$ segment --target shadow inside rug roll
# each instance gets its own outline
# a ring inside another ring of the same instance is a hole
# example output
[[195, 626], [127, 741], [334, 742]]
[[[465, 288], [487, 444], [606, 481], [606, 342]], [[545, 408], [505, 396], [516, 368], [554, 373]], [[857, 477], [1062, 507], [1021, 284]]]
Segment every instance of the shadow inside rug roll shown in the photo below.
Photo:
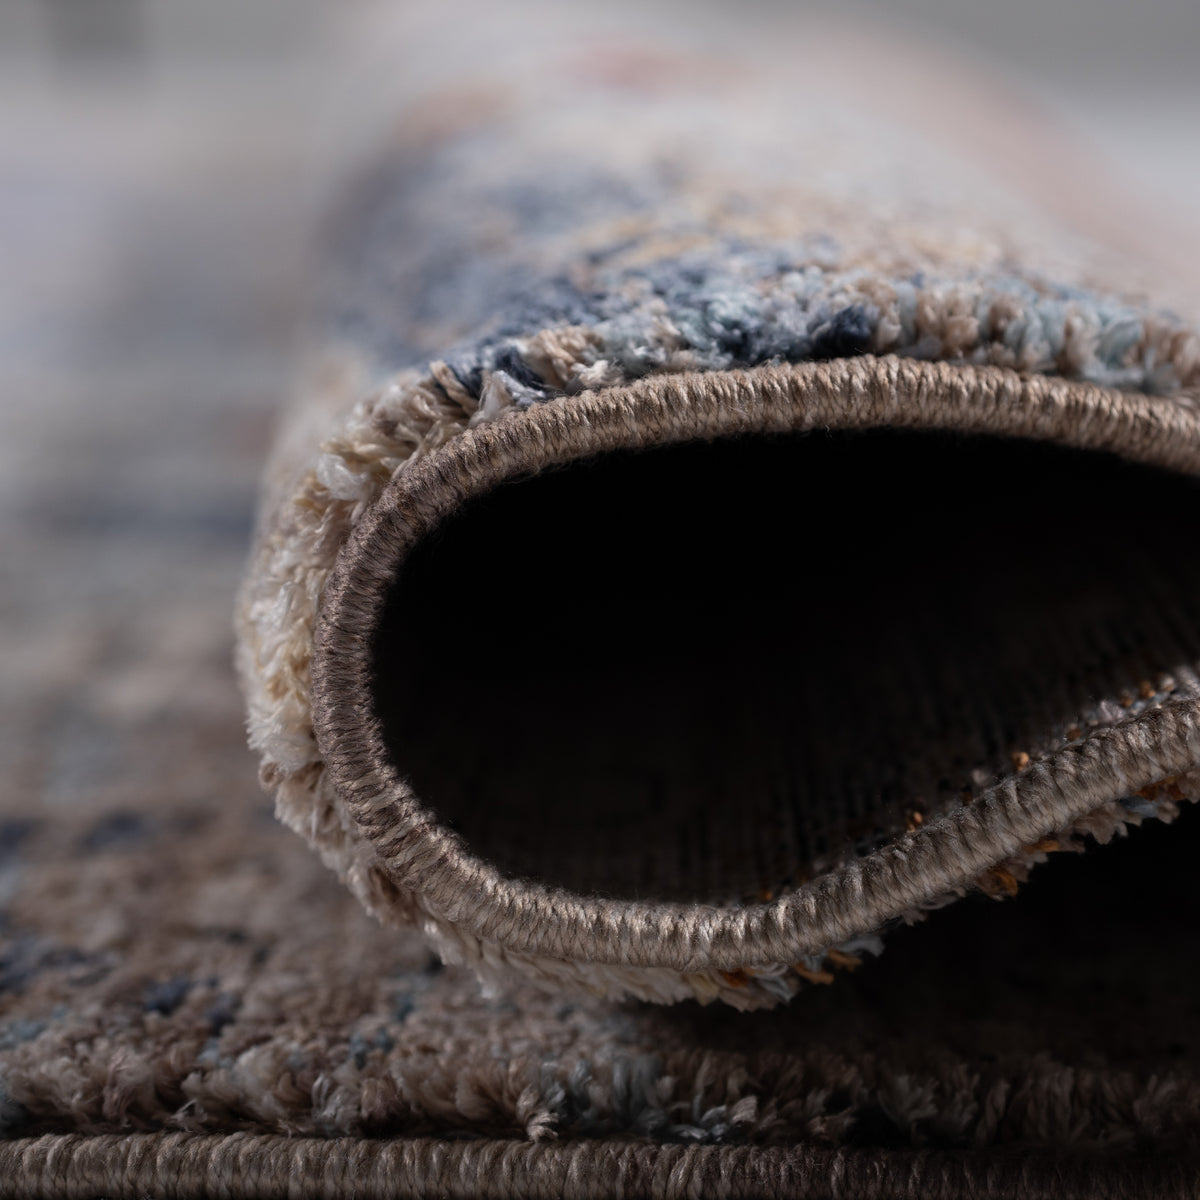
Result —
[[1200, 794], [1200, 571], [1187, 547], [1200, 514], [1200, 339], [1151, 293], [1137, 263], [1095, 246], [1043, 178], [1002, 181], [918, 137], [903, 116], [807, 105], [802, 80], [782, 86], [749, 67], [721, 79], [681, 66], [646, 89], [540, 47], [536, 77], [510, 73], [474, 101], [437, 92], [416, 108], [336, 210], [318, 305], [320, 352], [270, 465], [258, 540], [241, 600], [239, 657], [254, 744], [283, 820], [307, 837], [378, 917], [423, 928], [442, 953], [490, 978], [520, 973], [544, 987], [764, 1007], [880, 948], [885, 930], [971, 891], [1010, 896], [1037, 862], [1157, 817]]
[[[390, 762], [446, 825], [503, 872], [606, 898], [745, 904], [779, 895], [920, 825], [927, 815], [972, 802], [980, 786], [1101, 726], [1115, 725], [1164, 700], [1196, 696], [1200, 641], [1200, 563], [1182, 550], [1200, 521], [1200, 483], [1103, 455], [1009, 439], [875, 431], [757, 437], [606, 455], [505, 485], [470, 501], [421, 540], [396, 574], [375, 636], [373, 690]], [[1133, 812], [1154, 807], [1129, 797]]]

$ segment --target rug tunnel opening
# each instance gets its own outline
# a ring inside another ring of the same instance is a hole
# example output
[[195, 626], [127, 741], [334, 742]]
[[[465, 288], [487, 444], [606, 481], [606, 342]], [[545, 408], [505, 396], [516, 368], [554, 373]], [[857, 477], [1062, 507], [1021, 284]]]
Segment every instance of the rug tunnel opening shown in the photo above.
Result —
[[1096, 728], [1173, 697], [1200, 695], [1200, 559], [1188, 548], [1200, 518], [1200, 489], [1195, 480], [1100, 453], [1011, 438], [928, 432], [881, 431], [754, 435], [602, 455], [506, 482], [470, 500], [419, 542], [396, 572], [374, 639], [372, 693], [392, 762], [425, 806], [503, 873], [611, 898], [746, 903], [779, 895], [977, 795], [982, 788]]

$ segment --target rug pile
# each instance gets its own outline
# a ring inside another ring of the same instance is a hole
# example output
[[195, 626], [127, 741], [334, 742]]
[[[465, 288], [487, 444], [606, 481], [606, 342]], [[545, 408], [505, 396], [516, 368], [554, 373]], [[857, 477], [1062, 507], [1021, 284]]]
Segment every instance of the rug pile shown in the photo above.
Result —
[[[803, 47], [801, 74], [778, 46], [718, 57], [674, 46], [597, 45], [573, 23], [480, 21], [414, 20], [401, 42], [409, 64], [370, 155], [333, 194], [302, 376], [273, 440], [253, 531], [250, 496], [265, 444], [261, 401], [144, 420], [132, 401], [100, 471], [74, 484], [47, 476], [5, 527], [38, 570], [12, 578], [5, 635], [8, 750], [0, 807], [0, 1173], [6, 1194], [46, 1197], [705, 1196], [1187, 1196], [1200, 1176], [1195, 859], [1200, 843], [1200, 573], [1186, 550], [1200, 517], [1200, 340], [1185, 291], [1122, 247], [1103, 248], [1096, 209], [1064, 200], [1052, 169], [996, 172], [986, 149], [1016, 132], [967, 91], [956, 112], [978, 116], [978, 162], [912, 118], [922, 108], [863, 46]], [[155, 456], [179, 485], [160, 515], [129, 502], [123, 475]]]

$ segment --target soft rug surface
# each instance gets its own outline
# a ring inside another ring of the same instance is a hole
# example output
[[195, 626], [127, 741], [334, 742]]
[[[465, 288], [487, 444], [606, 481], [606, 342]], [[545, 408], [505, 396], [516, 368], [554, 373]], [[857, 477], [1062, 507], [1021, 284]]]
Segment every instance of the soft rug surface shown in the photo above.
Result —
[[[1004, 895], [1050, 854], [1150, 818], [1172, 819], [1200, 782], [1197, 584], [1183, 547], [1200, 503], [1200, 338], [1143, 290], [1135, 269], [1090, 244], [1074, 221], [1043, 211], [853, 98], [831, 112], [815, 92], [731, 57], [717, 81], [708, 59], [589, 56], [569, 40], [522, 49], [540, 64], [464, 96], [441, 87], [410, 101], [382, 156], [336, 207], [319, 313], [328, 344], [279, 443], [240, 611], [240, 660], [255, 747], [282, 819], [309, 839], [378, 918], [423, 929], [443, 955], [493, 981], [514, 971], [551, 990], [765, 1007], [880, 950], [883, 930], [974, 889]], [[1155, 496], [1152, 519], [1133, 499]]]
[[[989, 148], [1024, 139], [968, 88], [941, 130], [867, 49], [831, 43], [798, 74], [783, 47], [717, 56], [596, 44], [570, 27], [440, 18], [405, 27], [399, 121], [373, 132], [374, 162], [338, 194], [324, 242], [311, 357], [276, 438], [237, 612], [237, 663], [268, 801], [256, 789], [229, 660], [229, 600], [246, 542], [244, 483], [256, 473], [263, 428], [253, 404], [118, 442], [114, 467], [159, 453], [177, 505], [163, 517], [52, 478], [9, 523], [19, 549], [55, 556], [83, 606], [13, 573], [5, 700], [10, 760], [0, 821], [0, 1186], [30, 1196], [1191, 1196], [1200, 1180], [1196, 858], [1200, 842], [1200, 571], [1188, 549], [1200, 516], [1200, 345], [1182, 289], [1103, 241], [1103, 214], [1062, 194], [1068, 159], [1053, 152], [989, 172]], [[174, 565], [132, 594], [107, 583], [103, 564], [145, 555]], [[961, 123], [977, 128], [980, 163], [962, 157]]]

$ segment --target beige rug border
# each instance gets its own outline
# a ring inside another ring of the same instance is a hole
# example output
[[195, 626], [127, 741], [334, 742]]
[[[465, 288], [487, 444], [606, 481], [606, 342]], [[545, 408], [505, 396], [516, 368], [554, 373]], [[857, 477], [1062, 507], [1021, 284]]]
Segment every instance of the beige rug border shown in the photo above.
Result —
[[803, 1197], [807, 1200], [948, 1200], [964, 1196], [1013, 1200], [1113, 1200], [1142, 1197], [1171, 1200], [1200, 1195], [1200, 1159], [1164, 1161], [1161, 1156], [1085, 1157], [1034, 1151], [963, 1153], [774, 1147], [656, 1145], [627, 1141], [576, 1141], [562, 1144], [491, 1140], [291, 1138], [282, 1135], [154, 1133], [121, 1135], [52, 1134], [0, 1143], [0, 1189], [14, 1200], [117, 1200], [123, 1196], [164, 1200], [394, 1200], [432, 1196], [453, 1200], [633, 1198], [731, 1200], [754, 1197]]
[[1200, 701], [1174, 701], [1092, 734], [1000, 782], [975, 803], [928, 823], [911, 835], [775, 900], [741, 908], [594, 899], [506, 876], [477, 854], [423, 805], [393, 764], [371, 698], [373, 631], [399, 564], [421, 537], [469, 498], [511, 478], [599, 453], [746, 434], [847, 429], [925, 429], [1028, 438], [1121, 455], [1128, 459], [1192, 474], [1200, 473], [1200, 413], [1190, 397], [1157, 397], [1003, 368], [866, 356], [861, 358], [726, 371], [649, 376], [631, 385], [555, 400], [464, 430], [446, 444], [397, 472], [358, 522], [338, 557], [321, 600], [312, 665], [312, 705], [318, 746], [343, 803], [374, 851], [374, 868], [399, 888], [417, 893], [435, 922], [515, 954], [565, 961], [694, 972], [787, 963], [874, 930], [911, 909], [939, 903], [1040, 838], [1076, 823], [1101, 806], [1192, 770], [1200, 763]]

